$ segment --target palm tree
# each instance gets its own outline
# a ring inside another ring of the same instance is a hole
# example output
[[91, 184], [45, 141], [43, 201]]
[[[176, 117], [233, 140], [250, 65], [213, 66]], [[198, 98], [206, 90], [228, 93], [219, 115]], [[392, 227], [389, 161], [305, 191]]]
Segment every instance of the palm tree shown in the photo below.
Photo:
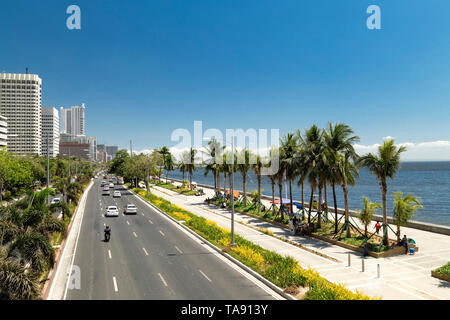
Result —
[[348, 193], [348, 185], [352, 186], [355, 184], [355, 180], [359, 177], [358, 170], [357, 166], [353, 163], [351, 159], [354, 155], [348, 152], [343, 154], [339, 154], [338, 159], [338, 168], [343, 191], [344, 195], [345, 211], [345, 223], [343, 228], [346, 229], [346, 237], [351, 237], [350, 230], [349, 214]]
[[292, 182], [295, 176], [295, 158], [298, 148], [299, 148], [298, 143], [298, 135], [293, 133], [289, 133], [281, 139], [281, 150], [282, 157], [281, 161], [283, 165], [286, 175], [286, 177], [289, 181], [290, 205], [290, 211], [293, 212], [292, 184]]
[[189, 162], [185, 165], [187, 165], [187, 170], [189, 174], [190, 182], [190, 188], [192, 191], [192, 178], [193, 172], [197, 170], [195, 163], [195, 159], [197, 151], [191, 147], [189, 151]]
[[376, 213], [377, 209], [381, 209], [381, 204], [371, 202], [368, 198], [364, 197], [363, 196], [364, 207], [360, 212], [358, 216], [359, 220], [364, 224], [365, 236], [366, 237], [368, 237], [368, 229], [367, 231], [368, 226], [373, 219], [373, 218]]
[[40, 295], [40, 290], [38, 282], [38, 278], [36, 274], [28, 272], [27, 268], [24, 266], [15, 258], [7, 257], [5, 252], [0, 252], [0, 300], [26, 300], [37, 299]]
[[268, 159], [266, 159], [265, 164], [265, 168], [267, 172], [269, 178], [271, 182], [272, 198], [272, 202], [273, 214], [276, 210], [275, 201], [275, 184], [278, 178], [279, 164], [279, 148], [272, 146], [270, 150]]
[[250, 163], [251, 151], [247, 149], [243, 149], [242, 151], [238, 153], [237, 158], [237, 168], [241, 173], [243, 181], [243, 195], [244, 207], [245, 207], [247, 203], [246, 188], [246, 180], [248, 172], [249, 170], [250, 172], [251, 167]]
[[[305, 155], [305, 163], [308, 164], [308, 181], [310, 185], [311, 191], [309, 206], [308, 219], [308, 223], [311, 223], [311, 216], [313, 200], [314, 191], [318, 185], [319, 171], [322, 154], [324, 150], [324, 145], [322, 137], [323, 135], [320, 129], [315, 125], [314, 125], [305, 131], [305, 135], [300, 137], [304, 149]], [[320, 209], [320, 203], [319, 206]]]
[[167, 155], [170, 153], [169, 149], [165, 146], [161, 147], [158, 151], [160, 155], [161, 154], [163, 162], [164, 167], [165, 166], [166, 160]]
[[205, 151], [201, 151], [209, 158], [204, 162], [205, 168], [204, 176], [207, 176], [209, 172], [212, 172], [214, 176], [214, 180], [215, 190], [220, 189], [220, 161], [216, 161], [220, 159], [222, 152], [224, 148], [220, 144], [215, 138], [214, 138], [209, 141]]
[[257, 194], [257, 200], [258, 214], [260, 211], [261, 207], [261, 188], [262, 172], [264, 165], [262, 161], [261, 156], [257, 153], [255, 162], [252, 166], [253, 171], [255, 174], [257, 178], [257, 189], [258, 187]]
[[167, 153], [165, 161], [164, 166], [166, 170], [166, 179], [167, 181], [168, 177], [169, 172], [174, 170], [175, 166], [171, 153]]
[[49, 206], [45, 205], [45, 201], [48, 190], [46, 190], [33, 194], [22, 202], [19, 202], [4, 209], [0, 215], [0, 227], [1, 239], [0, 246], [6, 246], [5, 259], [15, 259], [20, 263], [28, 267], [34, 274], [39, 274], [53, 265], [55, 256], [54, 251], [50, 243], [50, 238], [54, 232], [59, 232], [64, 236], [66, 233], [66, 227], [64, 223], [53, 216]]
[[367, 168], [376, 176], [380, 183], [382, 196], [383, 218], [383, 244], [387, 246], [388, 244], [387, 229], [387, 209], [386, 205], [387, 185], [387, 179], [393, 179], [400, 167], [400, 154], [406, 150], [406, 147], [402, 146], [396, 147], [394, 144], [394, 140], [384, 141], [383, 145], [378, 148], [378, 154], [376, 155], [370, 153], [361, 157], [358, 163], [362, 166]]
[[399, 192], [394, 193], [394, 197], [393, 220], [397, 227], [397, 241], [400, 241], [400, 226], [404, 226], [414, 215], [417, 210], [422, 207], [418, 198], [413, 195], [409, 194], [404, 197], [402, 192], [398, 191]]
[[328, 177], [327, 181], [331, 184], [332, 188], [335, 213], [335, 233], [338, 232], [337, 204], [335, 186], [337, 184], [341, 184], [337, 168], [338, 153], [346, 153], [348, 152], [356, 154], [354, 149], [353, 144], [359, 141], [359, 137], [353, 135], [354, 133], [350, 126], [340, 123], [328, 123], [328, 128], [324, 132], [324, 138], [325, 148], [329, 163], [328, 170]]

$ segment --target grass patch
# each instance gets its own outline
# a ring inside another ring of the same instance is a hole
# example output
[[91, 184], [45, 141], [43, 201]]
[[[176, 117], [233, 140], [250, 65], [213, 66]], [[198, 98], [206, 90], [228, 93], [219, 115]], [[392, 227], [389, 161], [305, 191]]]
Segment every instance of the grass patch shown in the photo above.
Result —
[[307, 287], [309, 290], [303, 299], [320, 300], [367, 300], [374, 299], [358, 291], [355, 293], [346, 288], [342, 285], [332, 283], [322, 277], [314, 269], [304, 269], [299, 265], [297, 261], [290, 257], [285, 257], [261, 247], [237, 235], [235, 237], [236, 247], [230, 248], [229, 244], [231, 240], [231, 236], [230, 231], [217, 225], [216, 223], [195, 215], [188, 211], [171, 203], [164, 199], [156, 196], [151, 193], [147, 196], [146, 191], [139, 189], [132, 189], [142, 197], [175, 219], [185, 221], [185, 225], [218, 247], [225, 250], [232, 256], [251, 268], [276, 285], [284, 289], [298, 287]]
[[440, 273], [442, 274], [449, 275], [450, 277], [450, 262], [445, 265], [435, 270], [435, 271]]

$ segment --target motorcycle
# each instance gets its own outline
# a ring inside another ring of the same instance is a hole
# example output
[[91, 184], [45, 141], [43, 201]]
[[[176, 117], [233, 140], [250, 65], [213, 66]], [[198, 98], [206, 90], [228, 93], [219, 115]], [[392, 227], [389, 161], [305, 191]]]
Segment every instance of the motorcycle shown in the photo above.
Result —
[[104, 240], [105, 242], [109, 242], [111, 234], [110, 236], [110, 233], [105, 232], [104, 236]]

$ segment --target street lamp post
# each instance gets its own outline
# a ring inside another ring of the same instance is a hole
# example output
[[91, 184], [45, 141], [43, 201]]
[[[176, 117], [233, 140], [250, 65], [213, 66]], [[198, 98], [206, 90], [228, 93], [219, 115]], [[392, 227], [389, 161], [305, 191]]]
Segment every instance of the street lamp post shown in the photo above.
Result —
[[232, 160], [231, 158], [232, 164], [232, 174], [231, 176], [232, 180], [231, 187], [231, 201], [232, 205], [231, 226], [231, 240], [230, 245], [231, 247], [235, 247], [236, 246], [235, 242], [234, 233], [234, 135], [232, 138]]
[[[47, 132], [46, 137], [47, 155], [47, 189], [49, 189], [50, 179], [49, 159], [49, 135]], [[57, 137], [52, 139], [52, 142], [57, 139], [60, 137]], [[47, 203], [49, 203], [49, 198], [47, 195]]]

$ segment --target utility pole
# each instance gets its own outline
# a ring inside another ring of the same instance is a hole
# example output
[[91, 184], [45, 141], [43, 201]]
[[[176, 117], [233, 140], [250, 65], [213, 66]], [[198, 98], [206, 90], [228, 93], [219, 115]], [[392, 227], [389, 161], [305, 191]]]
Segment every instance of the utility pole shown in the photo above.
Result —
[[[49, 189], [50, 172], [49, 171], [49, 136], [47, 132], [47, 134], [47, 152], [47, 189]], [[49, 197], [47, 193], [47, 204], [49, 204]]]
[[130, 152], [131, 158], [133, 156], [132, 145], [132, 141], [130, 138]]

